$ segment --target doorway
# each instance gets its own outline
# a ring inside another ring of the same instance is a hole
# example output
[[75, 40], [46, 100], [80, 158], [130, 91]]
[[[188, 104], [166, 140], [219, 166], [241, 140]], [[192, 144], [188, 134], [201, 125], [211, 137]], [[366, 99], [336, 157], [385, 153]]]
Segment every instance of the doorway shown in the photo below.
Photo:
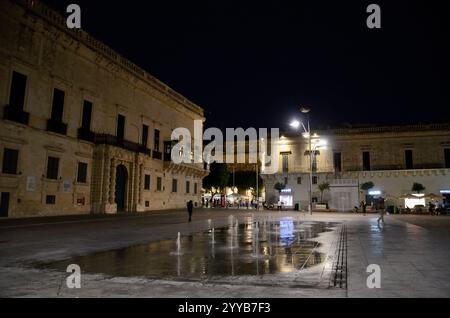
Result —
[[3, 192], [1, 193], [0, 204], [0, 217], [8, 217], [9, 211], [9, 207], [10, 193], [8, 192]]
[[117, 211], [118, 213], [122, 213], [126, 211], [126, 203], [127, 187], [128, 175], [126, 167], [123, 165], [119, 165], [116, 169], [116, 181], [115, 198], [115, 202], [117, 205]]

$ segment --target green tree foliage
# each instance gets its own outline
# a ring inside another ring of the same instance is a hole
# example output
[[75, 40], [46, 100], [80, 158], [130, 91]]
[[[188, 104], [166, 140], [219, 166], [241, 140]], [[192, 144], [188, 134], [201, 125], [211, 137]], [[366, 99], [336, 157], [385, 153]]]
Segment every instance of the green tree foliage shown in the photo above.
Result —
[[370, 189], [374, 188], [375, 185], [374, 184], [372, 181], [368, 181], [370, 182], [366, 182], [361, 185], [361, 190], [366, 191], [370, 190]]
[[280, 194], [282, 190], [286, 188], [284, 187], [286, 187], [284, 183], [278, 182], [276, 184], [275, 182], [274, 189], [277, 190]]
[[418, 183], [414, 183], [412, 187], [412, 191], [415, 192], [419, 193], [425, 190], [426, 189], [422, 184]]
[[226, 164], [220, 163], [215, 163], [215, 162], [210, 165], [210, 172], [208, 176], [203, 179], [203, 188], [208, 191], [211, 191], [213, 187], [216, 189], [216, 193], [223, 191], [228, 184], [230, 176], [229, 172], [227, 168]]
[[[256, 189], [256, 172], [254, 171], [236, 171], [234, 175], [234, 185], [240, 190], [245, 190], [251, 188]], [[258, 176], [258, 183], [259, 195], [261, 195], [264, 184], [262, 179], [261, 176]], [[233, 186], [233, 175], [231, 172], [230, 175], [228, 182], [228, 186]]]

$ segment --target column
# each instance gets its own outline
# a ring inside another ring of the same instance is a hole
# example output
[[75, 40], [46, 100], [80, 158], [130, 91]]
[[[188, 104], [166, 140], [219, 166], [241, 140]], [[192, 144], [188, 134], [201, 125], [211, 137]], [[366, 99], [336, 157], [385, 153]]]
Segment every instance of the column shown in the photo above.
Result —
[[140, 164], [139, 169], [140, 180], [139, 181], [139, 190], [138, 188], [139, 194], [139, 204], [141, 205], [145, 204], [143, 202], [143, 195], [144, 181], [143, 168], [143, 164]]
[[109, 197], [110, 175], [110, 157], [105, 146], [103, 146], [103, 154], [102, 152], [103, 157], [102, 164], [103, 172], [102, 177], [101, 175], [102, 180], [100, 180], [102, 187], [101, 202], [103, 206], [109, 203]]
[[110, 178], [109, 197], [109, 203], [111, 204], [115, 204], [115, 199], [116, 179], [116, 158], [115, 160], [114, 158], [110, 160]]

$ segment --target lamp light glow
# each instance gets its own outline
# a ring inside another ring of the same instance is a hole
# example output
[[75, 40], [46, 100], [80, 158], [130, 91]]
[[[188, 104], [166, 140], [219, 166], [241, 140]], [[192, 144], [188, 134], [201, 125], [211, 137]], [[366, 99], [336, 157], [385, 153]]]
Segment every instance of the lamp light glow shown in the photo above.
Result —
[[300, 127], [301, 123], [297, 120], [293, 120], [290, 124], [291, 127], [295, 129], [301, 128]]

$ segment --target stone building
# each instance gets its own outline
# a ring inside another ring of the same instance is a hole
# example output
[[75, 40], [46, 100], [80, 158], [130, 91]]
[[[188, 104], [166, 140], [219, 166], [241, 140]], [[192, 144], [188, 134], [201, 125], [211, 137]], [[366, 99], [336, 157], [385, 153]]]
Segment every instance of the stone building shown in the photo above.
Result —
[[[440, 202], [450, 202], [450, 123], [429, 125], [353, 128], [317, 131], [318, 139], [313, 138], [313, 176], [312, 197], [314, 202], [326, 201], [331, 209], [345, 211], [359, 205], [360, 200], [370, 201], [372, 197], [384, 197], [389, 205], [404, 206], [407, 202], [401, 197], [412, 193], [412, 183], [419, 183], [426, 187], [425, 193], [443, 197]], [[291, 207], [298, 203], [303, 210], [308, 207], [310, 188], [310, 169], [309, 142], [301, 136], [285, 134], [281, 139], [279, 146], [279, 166], [278, 173], [271, 175], [264, 175], [267, 200], [277, 201], [281, 194], [282, 201]], [[362, 193], [360, 187], [363, 183], [372, 181], [375, 186], [369, 193]], [[276, 182], [284, 183], [286, 187], [280, 194], [273, 188]], [[321, 193], [317, 187], [322, 183], [329, 183], [330, 189]], [[327, 146], [314, 147], [321, 141], [327, 140]]]
[[75, 214], [133, 212], [185, 207], [188, 200], [199, 203], [202, 178], [208, 173], [200, 164], [174, 164], [170, 159], [172, 129], [183, 127], [193, 130], [195, 120], [204, 120], [203, 109], [188, 100], [84, 31], [67, 29], [65, 18], [38, 1], [0, 0], [0, 99], [2, 116], [0, 122], [0, 157], [2, 168], [0, 176], [1, 217], [43, 216]]

